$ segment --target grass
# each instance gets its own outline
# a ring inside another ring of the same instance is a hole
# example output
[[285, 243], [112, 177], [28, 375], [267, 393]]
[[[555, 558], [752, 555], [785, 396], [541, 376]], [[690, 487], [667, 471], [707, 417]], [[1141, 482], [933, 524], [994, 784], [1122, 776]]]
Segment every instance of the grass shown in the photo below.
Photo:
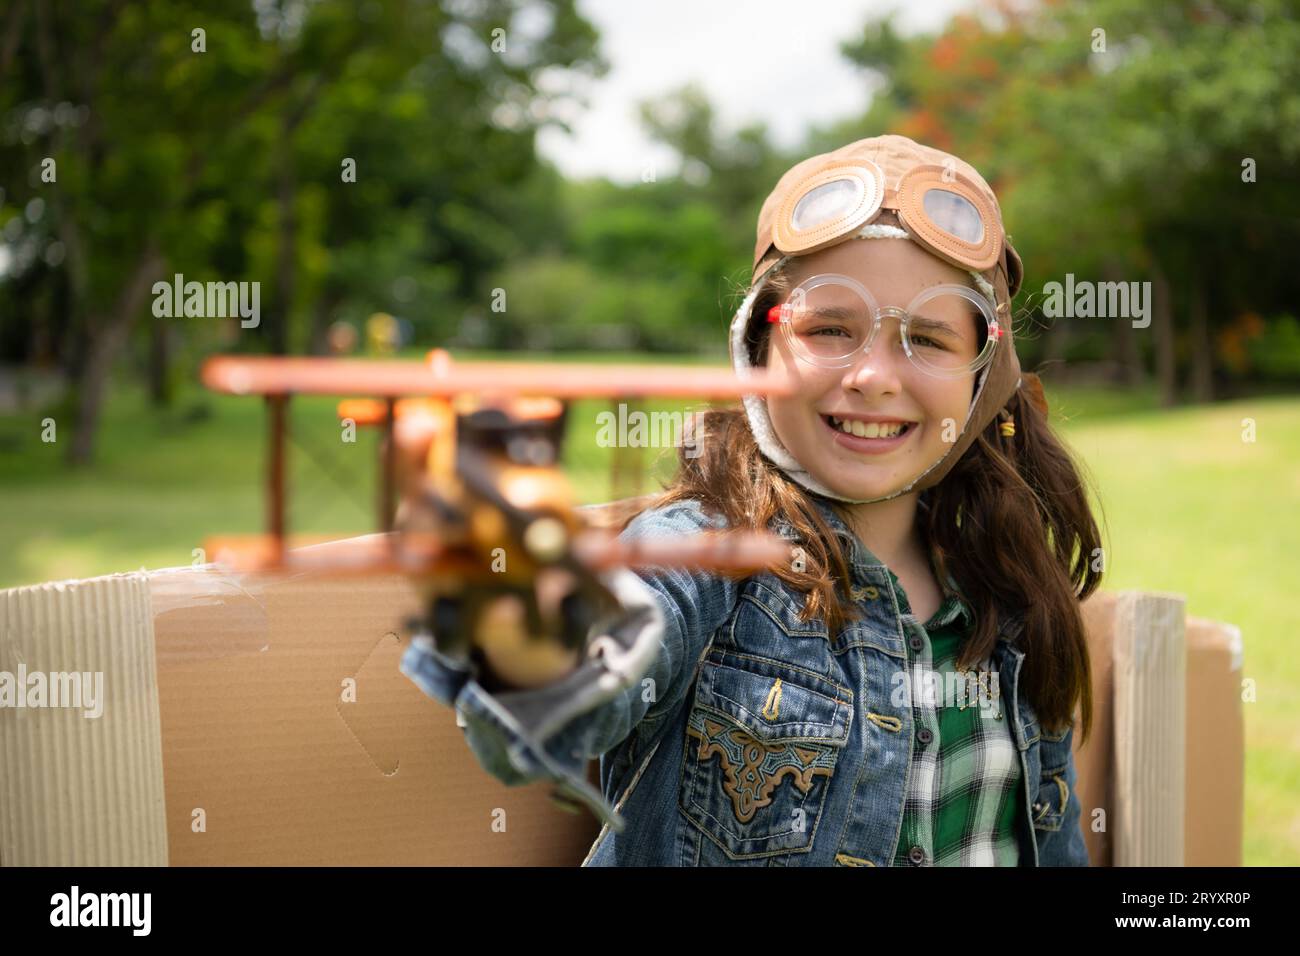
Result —
[[[1106, 549], [1106, 588], [1170, 591], [1186, 595], [1189, 614], [1236, 623], [1245, 638], [1245, 675], [1257, 683], [1257, 700], [1246, 704], [1247, 772], [1245, 861], [1253, 865], [1296, 865], [1300, 851], [1300, 660], [1287, 643], [1300, 632], [1300, 612], [1290, 600], [1300, 574], [1300, 397], [1260, 398], [1166, 411], [1157, 407], [1153, 393], [1098, 390], [1049, 390], [1052, 414], [1094, 484]], [[42, 443], [40, 414], [0, 417], [0, 485], [4, 490], [3, 548], [0, 552], [0, 586], [189, 564], [207, 535], [260, 531], [262, 521], [264, 420], [260, 402], [187, 390], [170, 412], [151, 410], [138, 388], [120, 387], [106, 409], [96, 465], [80, 472], [66, 469], [61, 459], [67, 436], [60, 422], [57, 443]], [[291, 526], [302, 531], [350, 534], [374, 530], [375, 434], [362, 430], [355, 445], [341, 442], [332, 398], [303, 398], [293, 403]], [[567, 466], [579, 502], [607, 500], [609, 450], [596, 445], [597, 415], [611, 403], [588, 401], [571, 406]], [[645, 449], [647, 463], [661, 457], [657, 475], [668, 477], [673, 455]], [[647, 411], [698, 407], [698, 403], [650, 402]], [[1255, 441], [1243, 441], [1243, 419], [1254, 420]], [[615, 355], [610, 361], [648, 361], [647, 356]]]
[[[1252, 865], [1296, 865], [1300, 857], [1300, 665], [1289, 640], [1300, 634], [1300, 611], [1293, 601], [1300, 561], [1300, 398], [1260, 398], [1175, 410], [1145, 410], [1093, 422], [1079, 415], [1066, 433], [1094, 479], [1105, 522], [1106, 588], [1177, 592], [1186, 597], [1188, 614], [1237, 624], [1244, 637], [1244, 676], [1256, 683], [1256, 700], [1245, 703], [1246, 756], [1245, 862]], [[1254, 420], [1255, 441], [1242, 440], [1245, 419]]]

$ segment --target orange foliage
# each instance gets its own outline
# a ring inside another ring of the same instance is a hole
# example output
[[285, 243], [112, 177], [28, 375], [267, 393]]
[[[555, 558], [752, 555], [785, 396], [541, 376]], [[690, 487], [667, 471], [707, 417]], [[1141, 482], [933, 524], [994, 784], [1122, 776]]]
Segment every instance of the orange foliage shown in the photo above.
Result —
[[1247, 312], [1239, 315], [1231, 325], [1218, 333], [1217, 340], [1217, 352], [1225, 366], [1238, 373], [1246, 371], [1248, 364], [1246, 345], [1247, 341], [1260, 335], [1265, 331], [1265, 324], [1260, 316], [1254, 312]]
[[921, 108], [904, 117], [898, 125], [898, 132], [920, 143], [947, 151], [952, 151], [952, 138], [933, 111], [926, 108]]
[[956, 39], [949, 35], [944, 35], [936, 40], [930, 51], [930, 61], [932, 66], [941, 71], [947, 72], [953, 68], [960, 56], [960, 49]]

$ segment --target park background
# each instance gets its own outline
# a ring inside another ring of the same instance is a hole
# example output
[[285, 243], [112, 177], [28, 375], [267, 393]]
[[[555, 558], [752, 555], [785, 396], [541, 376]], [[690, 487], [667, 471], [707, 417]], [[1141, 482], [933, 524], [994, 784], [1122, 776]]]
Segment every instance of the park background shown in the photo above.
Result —
[[[780, 44], [746, 29], [746, 18], [791, 16], [779, 3], [734, 4], [734, 30], [693, 23], [690, 3], [667, 3], [635, 14], [665, 20], [632, 49], [664, 67], [665, 86], [627, 109], [636, 139], [608, 126], [601, 145], [620, 153], [613, 172], [568, 176], [538, 145], [580, 126], [588, 100], [626, 64], [628, 44], [606, 53], [600, 25], [620, 17], [619, 3], [582, 2], [273, 0], [215, 3], [4, 0], [0, 19], [0, 586], [190, 563], [206, 535], [257, 531], [263, 522], [263, 413], [259, 402], [209, 394], [196, 385], [197, 364], [213, 352], [329, 354], [332, 330], [354, 329], [360, 355], [448, 348], [454, 356], [725, 364], [727, 322], [747, 284], [758, 205], [794, 161], [879, 132], [896, 132], [965, 157], [993, 184], [1026, 271], [1015, 327], [1022, 365], [1043, 375], [1054, 423], [1083, 462], [1104, 522], [1106, 586], [1183, 593], [1189, 613], [1239, 625], [1254, 696], [1247, 704], [1246, 863], [1300, 863], [1300, 612], [1294, 599], [1300, 568], [1300, 25], [1296, 2], [1227, 0], [1151, 4], [1133, 0], [955, 5], [920, 26], [881, 4], [858, 3], [853, 29], [818, 33], [818, 2]], [[343, 444], [329, 398], [293, 403], [291, 527], [343, 535], [373, 530], [374, 435]], [[155, 317], [151, 285], [178, 272], [188, 280], [260, 282], [261, 321]], [[1114, 318], [1049, 319], [1042, 310], [1046, 282], [1151, 282], [1155, 302], [1149, 327]], [[698, 81], [675, 35], [730, 73], [785, 92], [777, 115], [737, 124]], [[568, 467], [581, 501], [607, 500], [609, 451], [595, 441], [600, 402], [571, 408]], [[854, 95], [832, 97], [812, 38], [831, 50]], [[673, 448], [652, 453], [645, 491], [671, 472]], [[864, 104], [827, 118], [821, 100]]]

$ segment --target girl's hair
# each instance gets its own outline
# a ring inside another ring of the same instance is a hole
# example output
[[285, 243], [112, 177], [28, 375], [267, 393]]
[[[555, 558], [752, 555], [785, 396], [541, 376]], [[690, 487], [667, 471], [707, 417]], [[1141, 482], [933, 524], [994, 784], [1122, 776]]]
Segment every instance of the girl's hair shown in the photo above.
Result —
[[[1022, 610], [1026, 618], [1019, 645], [1025, 653], [1020, 685], [1045, 730], [1061, 732], [1071, 723], [1076, 702], [1080, 705], [1082, 739], [1088, 739], [1092, 718], [1089, 658], [1079, 602], [1100, 586], [1101, 574], [1090, 563], [1100, 547], [1100, 536], [1079, 471], [1024, 382], [1004, 407], [1015, 419], [1014, 436], [1003, 436], [996, 416], [940, 483], [923, 492], [928, 506], [917, 513], [938, 581], [951, 574], [972, 606], [977, 624], [963, 645], [956, 668], [963, 671], [986, 658], [995, 647], [1000, 616]], [[735, 528], [764, 529], [778, 516], [790, 524], [805, 555], [803, 570], [774, 566], [770, 572], [804, 595], [803, 621], [820, 615], [833, 635], [861, 610], [845, 599], [851, 578], [849, 543], [832, 531], [807, 492], [761, 454], [742, 408], [734, 407], [698, 413], [691, 453], [680, 449], [678, 473], [653, 506], [693, 499]], [[754, 367], [766, 366], [770, 324], [751, 320], [787, 298], [792, 282], [779, 265], [772, 269], [748, 316], [745, 343]], [[829, 502], [847, 521], [848, 505]]]

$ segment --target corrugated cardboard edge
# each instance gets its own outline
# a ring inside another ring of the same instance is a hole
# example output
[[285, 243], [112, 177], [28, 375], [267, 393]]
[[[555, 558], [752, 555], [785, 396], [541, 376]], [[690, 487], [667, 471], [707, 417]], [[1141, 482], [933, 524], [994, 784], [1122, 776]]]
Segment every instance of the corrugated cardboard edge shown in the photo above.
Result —
[[0, 708], [0, 866], [166, 866], [168, 858], [161, 734], [151, 601], [147, 573], [128, 573], [84, 580], [49, 583], [0, 591], [0, 671], [103, 673], [102, 716], [86, 717], [82, 708]]
[[1185, 598], [1180, 594], [1122, 591], [1116, 604], [1114, 639], [1114, 699], [1116, 816], [1113, 863], [1117, 866], [1183, 866], [1184, 860], [1186, 709]]

